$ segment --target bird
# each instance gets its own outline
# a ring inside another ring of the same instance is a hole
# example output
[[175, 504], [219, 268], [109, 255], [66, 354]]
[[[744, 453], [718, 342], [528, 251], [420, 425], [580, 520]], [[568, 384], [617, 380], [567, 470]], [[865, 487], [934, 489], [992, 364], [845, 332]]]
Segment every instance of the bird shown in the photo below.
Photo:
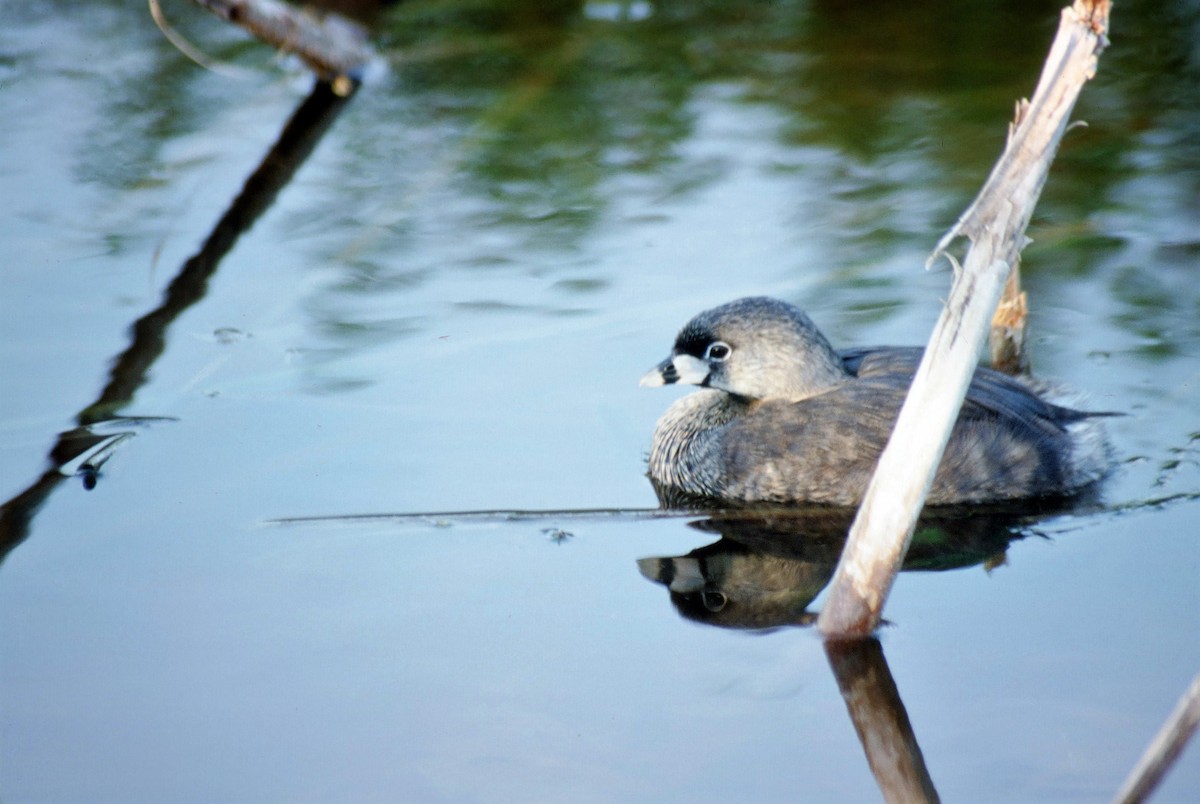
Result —
[[[804, 311], [793, 304], [767, 297], [742, 298], [699, 313], [680, 330], [670, 355], [641, 378], [641, 386], [692, 384], [701, 388], [673, 402], [656, 424], [648, 459], [648, 475], [661, 501], [730, 504], [769, 503], [817, 503], [845, 506], [858, 505], [895, 422], [922, 355], [920, 347], [878, 346], [836, 350]], [[1066, 391], [1047, 381], [1015, 377], [979, 366], [975, 372], [925, 502], [930, 505], [962, 505], [1072, 496], [1095, 484], [1110, 470], [1111, 452], [1101, 418], [1118, 414], [1077, 410], [1058, 403]]]

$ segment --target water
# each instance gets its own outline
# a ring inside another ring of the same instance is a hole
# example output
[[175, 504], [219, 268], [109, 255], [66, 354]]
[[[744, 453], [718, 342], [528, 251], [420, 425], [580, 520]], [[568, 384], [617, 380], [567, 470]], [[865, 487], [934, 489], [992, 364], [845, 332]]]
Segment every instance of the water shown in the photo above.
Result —
[[[275, 201], [171, 322], [143, 383], [95, 438], [128, 432], [102, 463], [93, 491], [44, 463], [47, 452], [99, 398], [131, 324], [159, 306], [163, 290], [210, 232], [309, 88], [303, 72], [180, 2], [166, 11], [192, 41], [255, 76], [239, 81], [199, 69], [164, 42], [141, 7], [112, 2], [12, 8], [0, 41], [0, 102], [10, 118], [0, 137], [0, 497], [26, 502], [27, 525], [8, 532], [0, 579], [0, 795], [7, 800], [349, 799], [466, 800], [876, 799], [878, 792], [821, 643], [808, 627], [743, 630], [686, 619], [638, 559], [680, 557], [719, 539], [687, 518], [624, 515], [448, 516], [436, 512], [655, 508], [643, 461], [655, 419], [680, 391], [638, 389], [637, 378], [665, 355], [677, 328], [696, 311], [745, 294], [770, 293], [802, 304], [837, 345], [921, 342], [928, 336], [950, 275], [920, 270], [927, 252], [970, 199], [999, 150], [1013, 99], [1030, 92], [1057, 17], [1055, 3], [899, 8], [829, 4], [589, 4], [540, 13], [514, 6], [423, 4], [391, 10], [378, 33], [387, 59]], [[1195, 395], [1200, 376], [1200, 85], [1193, 11], [1132, 2], [1117, 7], [1110, 47], [1051, 175], [1024, 254], [1035, 371], [1089, 391], [1092, 406], [1129, 412], [1110, 427], [1121, 463], [1098, 501], [1033, 520], [980, 521], [895, 584], [881, 645], [934, 784], [944, 800], [1096, 800], [1111, 796], [1200, 664], [1200, 428]], [[818, 610], [828, 544], [812, 537], [749, 542], [813, 582], [782, 607], [795, 622]], [[1200, 787], [1200, 754], [1192, 745], [1156, 800], [1191, 801]], [[730, 596], [719, 613], [758, 610]]]

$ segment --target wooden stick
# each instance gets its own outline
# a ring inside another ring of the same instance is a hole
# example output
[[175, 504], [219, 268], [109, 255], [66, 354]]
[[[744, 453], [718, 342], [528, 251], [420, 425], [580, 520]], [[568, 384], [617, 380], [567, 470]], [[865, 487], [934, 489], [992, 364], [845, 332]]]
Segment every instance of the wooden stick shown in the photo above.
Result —
[[1011, 271], [1002, 296], [992, 320], [989, 342], [990, 364], [993, 369], [1012, 375], [1029, 375], [1030, 363], [1026, 347], [1027, 295], [1021, 288], [1019, 264], [1014, 264]]
[[[878, 626], [883, 606], [908, 547], [912, 533], [982, 350], [991, 319], [1012, 266], [1026, 242], [1025, 231], [1071, 111], [1084, 83], [1094, 75], [1098, 56], [1107, 43], [1108, 0], [1079, 0], [1064, 12], [1032, 102], [1019, 103], [1007, 146], [977, 198], [938, 244], [928, 263], [945, 254], [956, 269], [952, 292], [934, 330], [892, 434], [876, 468], [854, 522], [818, 623], [826, 637], [866, 636]], [[962, 267], [945, 250], [961, 234], [972, 241]]]
[[1143, 801], [1152, 793], [1170, 768], [1200, 724], [1200, 673], [1194, 679], [1123, 785], [1113, 801], [1122, 804], [1132, 804]]

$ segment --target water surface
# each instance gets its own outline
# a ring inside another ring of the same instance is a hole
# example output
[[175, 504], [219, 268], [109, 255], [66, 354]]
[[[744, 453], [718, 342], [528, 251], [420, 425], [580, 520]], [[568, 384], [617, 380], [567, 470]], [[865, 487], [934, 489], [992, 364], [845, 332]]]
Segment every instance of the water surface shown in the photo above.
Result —
[[[682, 390], [640, 390], [636, 379], [666, 354], [677, 328], [699, 310], [746, 294], [769, 293], [803, 305], [837, 345], [924, 342], [949, 286], [949, 271], [923, 272], [924, 256], [971, 198], [1000, 149], [1013, 100], [1030, 92], [1057, 19], [1057, 4], [1037, 2], [902, 7], [829, 3], [589, 3], [548, 11], [504, 4], [412, 3], [388, 11], [376, 36], [384, 60], [285, 189], [165, 329], [161, 352], [127, 401], [97, 409], [113, 360], [223, 214], [310, 88], [303, 71], [183, 3], [165, 4], [174, 24], [209, 53], [250, 73], [243, 81], [200, 69], [168, 45], [140, 6], [106, 2], [16, 8], [0, 36], [0, 205], [0, 498], [25, 502], [0, 572], [0, 795], [7, 800], [351, 799], [462, 800], [874, 800], [879, 794], [822, 646], [803, 616], [820, 610], [821, 539], [751, 543], [815, 583], [752, 623], [698, 621], [638, 560], [680, 558], [721, 538], [698, 518], [553, 514], [531, 517], [386, 516], [438, 512], [655, 508], [643, 463], [655, 419]], [[1095, 501], [1035, 518], [976, 520], [951, 551], [928, 550], [896, 583], [881, 644], [934, 784], [944, 800], [1092, 801], [1110, 797], [1200, 665], [1200, 426], [1195, 392], [1200, 379], [1200, 67], [1195, 8], [1132, 2], [1116, 9], [1111, 46], [1082, 101], [1033, 222], [1025, 258], [1034, 370], [1088, 391], [1091, 406], [1129, 413], [1110, 426], [1120, 465]], [[60, 434], [113, 415], [95, 433], [124, 433], [90, 489], [45, 461]], [[1191, 801], [1200, 787], [1200, 752], [1190, 747], [1156, 800]]]

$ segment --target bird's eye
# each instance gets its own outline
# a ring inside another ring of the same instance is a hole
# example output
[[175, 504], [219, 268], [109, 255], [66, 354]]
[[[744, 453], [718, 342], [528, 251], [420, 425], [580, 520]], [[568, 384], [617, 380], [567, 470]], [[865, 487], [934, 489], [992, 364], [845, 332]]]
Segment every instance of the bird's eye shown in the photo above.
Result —
[[722, 361], [728, 358], [732, 351], [732, 349], [728, 344], [718, 341], [709, 345], [705, 352], [705, 358], [715, 360]]
[[706, 590], [701, 593], [701, 599], [705, 608], [709, 611], [714, 613], [722, 611], [728, 602], [727, 596], [720, 591]]

